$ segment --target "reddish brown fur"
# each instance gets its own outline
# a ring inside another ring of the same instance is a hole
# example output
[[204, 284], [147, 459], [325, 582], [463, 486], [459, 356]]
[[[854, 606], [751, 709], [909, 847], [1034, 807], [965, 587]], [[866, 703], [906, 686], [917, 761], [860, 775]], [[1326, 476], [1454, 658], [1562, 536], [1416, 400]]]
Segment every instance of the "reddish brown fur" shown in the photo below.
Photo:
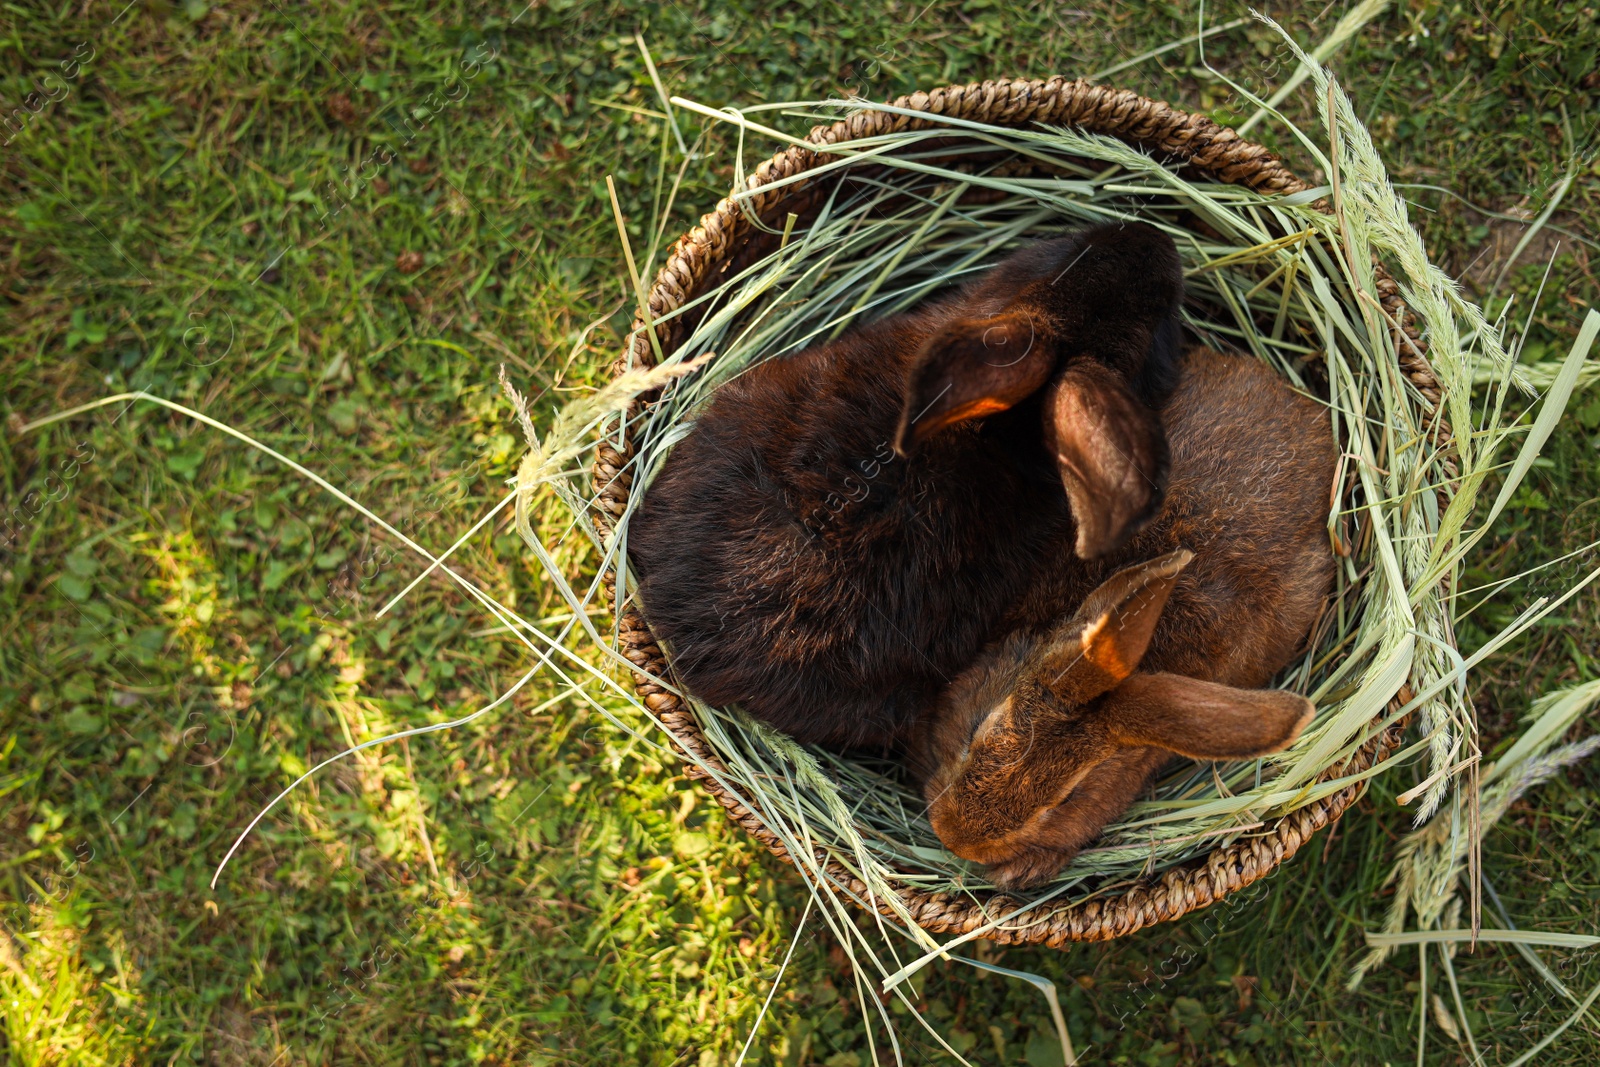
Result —
[[[1290, 745], [1309, 718], [1310, 704], [1293, 694], [1259, 690], [1300, 648], [1329, 590], [1334, 566], [1325, 523], [1336, 454], [1325, 411], [1255, 359], [1200, 350], [1189, 355], [1178, 390], [1162, 414], [1172, 454], [1167, 500], [1158, 516], [1125, 550], [1102, 562], [1048, 572], [1015, 614], [1020, 627], [954, 681], [915, 744], [912, 764], [924, 776], [935, 830], [955, 853], [992, 866], [997, 883], [1017, 886], [1052, 875], [1125, 808], [1174, 751], [1204, 758], [1243, 758]], [[1084, 603], [1084, 609], [1050, 629], [1029, 625], [1060, 603]], [[1168, 556], [1181, 548], [1194, 552], [1187, 567]], [[1149, 586], [1161, 595], [1142, 599], [1130, 592]]]

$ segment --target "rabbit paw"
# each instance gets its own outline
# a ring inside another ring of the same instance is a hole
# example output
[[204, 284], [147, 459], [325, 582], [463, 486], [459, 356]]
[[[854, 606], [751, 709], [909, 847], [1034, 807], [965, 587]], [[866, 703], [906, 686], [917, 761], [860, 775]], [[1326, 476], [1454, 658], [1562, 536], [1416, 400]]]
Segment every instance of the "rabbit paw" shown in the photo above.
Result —
[[1001, 890], [1013, 890], [1030, 888], [1052, 878], [1076, 856], [1078, 849], [1030, 849], [1013, 858], [989, 867], [987, 873], [991, 881]]

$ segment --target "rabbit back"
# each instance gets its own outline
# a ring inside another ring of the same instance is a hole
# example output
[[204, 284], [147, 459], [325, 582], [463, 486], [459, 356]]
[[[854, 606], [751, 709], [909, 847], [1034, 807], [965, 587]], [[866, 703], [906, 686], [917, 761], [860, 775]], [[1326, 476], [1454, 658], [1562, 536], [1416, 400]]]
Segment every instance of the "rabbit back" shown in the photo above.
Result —
[[1185, 380], [1163, 414], [1175, 459], [1161, 518], [1131, 544], [1128, 559], [1150, 558], [1181, 547], [1195, 552], [1195, 560], [1179, 579], [1145, 662], [1145, 670], [1170, 672], [1246, 688], [1265, 685], [1299, 651], [1332, 586], [1334, 563], [1327, 526], [1337, 452], [1326, 407], [1294, 390], [1286, 379], [1254, 357], [1203, 350], [1192, 352], [1185, 366]]
[[891, 745], [984, 644], [1054, 546], [1071, 543], [1071, 522], [1060, 482], [1038, 442], [1039, 407], [1027, 403], [977, 424], [954, 427], [903, 459], [891, 449], [913, 356], [949, 311], [936, 307], [869, 325], [833, 343], [758, 365], [719, 389], [649, 489], [629, 528], [629, 550], [652, 631], [668, 643], [677, 675], [697, 697], [715, 705], [734, 704], [802, 741], [849, 747]]

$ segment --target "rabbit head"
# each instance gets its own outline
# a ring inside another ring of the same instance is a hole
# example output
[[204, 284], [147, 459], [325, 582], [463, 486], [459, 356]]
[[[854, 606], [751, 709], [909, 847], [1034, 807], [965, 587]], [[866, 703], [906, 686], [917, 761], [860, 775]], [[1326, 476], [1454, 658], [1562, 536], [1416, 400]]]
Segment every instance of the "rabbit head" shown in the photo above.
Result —
[[1055, 458], [1077, 525], [1076, 554], [1083, 559], [1100, 557], [1122, 546], [1160, 507], [1167, 473], [1169, 449], [1156, 412], [1176, 385], [1181, 354], [1182, 265], [1171, 237], [1143, 223], [1114, 223], [1033, 245], [998, 265], [953, 308], [955, 314], [924, 342], [913, 366], [894, 446], [902, 457], [945, 427], [1012, 408], [1041, 392], [1045, 445]]
[[1241, 759], [1278, 751], [1292, 743], [1312, 717], [1312, 704], [1301, 696], [1281, 691], [1239, 689], [1185, 676], [1137, 671], [1166, 601], [1193, 554], [1183, 549], [1120, 571], [1094, 590], [1071, 617], [1042, 637], [1017, 635], [993, 649], [951, 685], [915, 758], [924, 776], [931, 823], [946, 847], [962, 857], [991, 866], [998, 883], [1014, 886], [1051, 875], [1130, 803], [1151, 773], [1173, 754], [1200, 759]]

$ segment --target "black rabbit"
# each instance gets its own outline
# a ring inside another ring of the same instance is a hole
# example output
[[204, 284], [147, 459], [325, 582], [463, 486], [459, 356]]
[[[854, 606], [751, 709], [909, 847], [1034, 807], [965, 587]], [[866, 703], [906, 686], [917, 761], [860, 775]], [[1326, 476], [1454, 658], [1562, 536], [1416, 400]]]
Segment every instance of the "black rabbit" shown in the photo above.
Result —
[[1042, 625], [1074, 606], [1038, 596], [1041, 585], [1080, 589], [1071, 573], [1124, 545], [1160, 507], [1168, 448], [1156, 413], [1176, 384], [1181, 353], [1182, 267], [1172, 240], [1149, 225], [1119, 222], [1034, 245], [1012, 256], [956, 296], [858, 329], [831, 343], [757, 365], [719, 389], [659, 472], [628, 529], [628, 547], [645, 616], [689, 690], [712, 705], [734, 704], [800, 740], [842, 747], [891, 747], [987, 642], [1019, 625]]

